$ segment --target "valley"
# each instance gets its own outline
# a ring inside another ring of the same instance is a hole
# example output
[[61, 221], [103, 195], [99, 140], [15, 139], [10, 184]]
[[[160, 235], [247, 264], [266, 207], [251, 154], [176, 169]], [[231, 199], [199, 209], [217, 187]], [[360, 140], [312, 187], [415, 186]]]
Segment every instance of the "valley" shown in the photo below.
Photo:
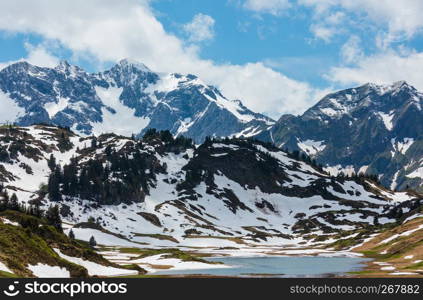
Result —
[[[104, 72], [89, 73], [64, 61], [54, 68], [37, 67], [26, 62], [14, 63], [0, 71], [0, 107], [11, 114], [2, 114], [0, 130], [0, 275], [4, 277], [94, 277], [209, 276], [264, 276], [308, 276], [295, 268], [304, 264], [333, 265], [332, 272], [317, 271], [307, 275], [374, 277], [421, 276], [422, 186], [420, 171], [423, 158], [420, 127], [422, 94], [404, 81], [386, 85], [369, 84], [329, 94], [301, 116], [284, 115], [277, 121], [248, 109], [241, 101], [227, 99], [217, 88], [208, 85], [195, 75], [156, 73], [143, 64], [125, 58]], [[262, 257], [281, 266], [281, 272], [260, 267]], [[294, 257], [292, 268], [283, 271], [285, 257]]]

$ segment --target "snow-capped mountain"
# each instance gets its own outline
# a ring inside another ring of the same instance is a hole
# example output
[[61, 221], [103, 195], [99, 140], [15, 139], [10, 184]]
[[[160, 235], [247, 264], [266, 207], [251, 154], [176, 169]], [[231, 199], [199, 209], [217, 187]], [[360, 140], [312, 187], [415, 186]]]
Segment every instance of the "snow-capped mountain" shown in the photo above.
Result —
[[366, 177], [358, 177], [349, 179], [332, 177], [321, 170], [269, 144], [240, 139], [206, 140], [202, 145], [196, 146], [188, 139], [181, 137], [175, 139], [169, 132], [148, 131], [142, 139], [135, 140], [112, 134], [82, 137], [66, 129], [41, 125], [26, 127], [14, 127], [4, 126], [0, 128], [0, 181], [9, 194], [15, 193], [21, 202], [47, 205], [59, 203], [64, 220], [73, 225], [75, 234], [79, 235], [90, 218], [94, 218], [97, 227], [91, 229], [120, 235], [120, 242], [159, 246], [212, 246], [227, 247], [256, 244], [285, 245], [291, 244], [304, 245], [332, 242], [339, 239], [340, 232], [345, 237], [358, 234], [362, 239], [380, 225], [394, 222], [415, 212], [421, 206], [419, 194], [409, 193], [395, 193], [380, 187]]
[[326, 167], [328, 171], [334, 174], [341, 172], [352, 174], [352, 172], [379, 175], [382, 183], [391, 189], [422, 188], [423, 180], [423, 110], [423, 94], [402, 80], [391, 85], [366, 84], [362, 86], [341, 91], [328, 95], [301, 116], [283, 115], [274, 127], [259, 137], [265, 140], [274, 141], [279, 147], [294, 150], [299, 150], [308, 154]]
[[168, 74], [155, 73], [143, 64], [126, 59], [104, 72], [92, 75], [77, 67], [63, 61], [55, 68], [41, 68], [25, 62], [16, 63], [0, 71], [0, 123], [11, 122], [24, 126], [39, 123], [45, 123], [71, 128], [76, 132], [86, 135], [111, 132], [127, 136], [143, 134], [149, 127], [161, 130], [170, 130], [173, 135], [177, 136], [182, 134], [193, 139], [199, 144], [207, 136], [223, 137], [228, 136], [250, 136], [258, 133], [274, 123], [271, 119], [251, 111], [242, 105], [240, 101], [226, 99], [217, 88], [207, 85], [194, 75]]

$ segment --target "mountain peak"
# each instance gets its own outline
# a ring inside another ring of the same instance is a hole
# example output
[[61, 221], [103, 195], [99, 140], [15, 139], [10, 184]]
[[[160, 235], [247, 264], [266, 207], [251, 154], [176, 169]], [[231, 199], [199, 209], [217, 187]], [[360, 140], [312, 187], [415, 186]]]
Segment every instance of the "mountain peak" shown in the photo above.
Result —
[[410, 89], [415, 90], [415, 88], [407, 83], [405, 80], [401, 80], [401, 81], [394, 82], [391, 86], [392, 91], [393, 90], [406, 89]]
[[393, 86], [397, 86], [400, 87], [404, 85], [405, 85], [409, 86], [407, 82], [405, 80], [401, 80], [396, 82], [395, 83], [394, 81]]
[[407, 90], [416, 91], [416, 90], [413, 86], [409, 84], [404, 80], [400, 80], [395, 82], [391, 84], [382, 84], [368, 83], [364, 85], [364, 87], [368, 87], [372, 89], [377, 91], [378, 94], [382, 95], [388, 93], [393, 93], [397, 92], [401, 90]]
[[69, 76], [76, 76], [76, 75], [81, 73], [85, 73], [85, 71], [79, 67], [71, 64], [67, 61], [65, 60], [61, 60], [57, 66], [54, 69], [59, 72], [65, 73]]
[[146, 65], [135, 60], [127, 58], [120, 60], [118, 64], [121, 68], [135, 68], [141, 71], [146, 72], [152, 72]]
[[71, 64], [69, 64], [69, 62], [65, 60], [61, 60], [57, 66], [54, 68], [59, 71], [69, 70], [71, 68]]
[[400, 107], [406, 103], [413, 102], [420, 107], [421, 97], [415, 88], [407, 83], [403, 80], [388, 84], [367, 83], [358, 87], [335, 92], [327, 95], [314, 106], [305, 112], [303, 116], [307, 118], [316, 119], [339, 119], [346, 115], [351, 115], [352, 113], [363, 109], [367, 111], [373, 109], [377, 111], [391, 111]]
[[31, 66], [33, 66], [30, 63], [24, 60], [20, 60], [20, 61], [13, 63], [4, 68], [5, 69], [11, 68], [16, 69], [22, 69], [26, 70]]

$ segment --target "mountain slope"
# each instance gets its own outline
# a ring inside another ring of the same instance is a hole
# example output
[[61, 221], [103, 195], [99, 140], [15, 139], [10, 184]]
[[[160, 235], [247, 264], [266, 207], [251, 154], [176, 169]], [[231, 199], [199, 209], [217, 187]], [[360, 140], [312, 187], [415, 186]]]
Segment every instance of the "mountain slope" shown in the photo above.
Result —
[[340, 172], [349, 173], [353, 172], [380, 175], [380, 180], [384, 185], [393, 189], [403, 190], [409, 188], [421, 189], [422, 185], [423, 129], [423, 94], [405, 82], [398, 82], [388, 86], [368, 84], [355, 88], [345, 90], [328, 95], [301, 116], [284, 115], [271, 130], [259, 135], [259, 139], [273, 141], [280, 147], [292, 150], [298, 150], [306, 153], [325, 166], [333, 174]]
[[71, 128], [75, 131], [86, 135], [112, 132], [128, 136], [132, 134], [140, 135], [150, 128], [169, 130], [176, 136], [182, 134], [192, 138], [198, 143], [202, 142], [206, 136], [224, 137], [233, 135], [246, 136], [256, 134], [274, 123], [271, 119], [251, 111], [242, 105], [240, 101], [226, 99], [215, 87], [209, 86], [193, 75], [169, 74], [159, 74], [152, 71], [142, 64], [125, 59], [121, 61], [109, 70], [96, 74], [89, 74], [77, 66], [73, 66], [64, 61], [55, 68], [43, 68], [31, 65], [26, 62], [16, 63], [0, 71], [0, 107], [9, 113], [0, 114], [0, 122], [10, 122], [25, 126], [40, 123], [52, 124]]
[[[85, 243], [73, 240], [68, 237], [54, 227], [48, 225], [44, 217], [28, 215], [22, 212], [1, 209], [0, 215], [0, 277], [76, 277], [81, 278], [96, 275], [106, 275], [106, 272], [117, 274], [138, 274], [138, 270], [134, 268], [131, 270], [118, 268], [119, 266], [110, 262], [97, 253]], [[4, 198], [2, 192], [0, 198]], [[81, 261], [75, 263], [75, 259]], [[63, 258], [68, 255], [68, 259]], [[138, 268], [141, 272], [144, 270]]]
[[401, 276], [407, 277], [421, 275], [423, 274], [423, 249], [422, 245], [423, 233], [423, 220], [421, 212], [412, 218], [405, 219], [401, 224], [383, 232], [368, 240], [363, 244], [355, 248], [354, 251], [360, 252], [373, 260], [363, 272], [359, 272], [360, 276], [373, 277], [392, 276], [396, 277]]
[[[81, 137], [65, 129], [40, 125], [28, 127], [0, 127], [0, 178], [9, 193], [16, 193], [19, 199], [26, 203], [39, 203], [47, 205], [52, 202], [60, 204], [62, 215], [67, 222], [74, 224], [75, 235], [81, 239], [94, 234], [104, 235], [101, 230], [119, 234], [120, 238], [113, 237], [113, 243], [103, 240], [105, 244], [170, 246], [195, 246], [238, 247], [242, 245], [266, 244], [277, 245], [307, 245], [334, 242], [340, 235], [347, 236], [366, 231], [362, 238], [380, 227], [393, 222], [420, 206], [421, 195], [409, 193], [394, 193], [377, 186], [367, 178], [359, 177], [350, 179], [331, 177], [314, 167], [268, 144], [238, 139], [213, 140], [207, 139], [201, 146], [195, 147], [190, 140], [183, 138], [174, 139], [169, 132], [148, 131], [142, 140], [134, 140], [111, 134], [94, 137]], [[94, 220], [96, 225], [86, 226]]]

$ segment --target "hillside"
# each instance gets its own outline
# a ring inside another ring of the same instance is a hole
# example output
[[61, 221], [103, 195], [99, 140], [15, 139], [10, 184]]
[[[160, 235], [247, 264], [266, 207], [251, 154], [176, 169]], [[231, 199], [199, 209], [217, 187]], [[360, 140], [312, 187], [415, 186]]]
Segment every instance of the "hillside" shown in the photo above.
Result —
[[[74, 225], [75, 237], [87, 240], [93, 233], [100, 234], [102, 230], [119, 236], [105, 236], [104, 244], [111, 238], [122, 245], [187, 246], [203, 245], [221, 247], [233, 247], [257, 245], [299, 245], [303, 246], [329, 243], [343, 236], [353, 235], [363, 229], [369, 233], [412, 213], [414, 209], [420, 206], [421, 196], [411, 192], [394, 193], [378, 186], [368, 177], [332, 177], [313, 165], [308, 158], [286, 153], [269, 144], [241, 139], [207, 140], [201, 146], [194, 146], [191, 140], [182, 137], [174, 139], [169, 132], [148, 131], [142, 140], [135, 140], [111, 134], [94, 137], [81, 137], [66, 129], [41, 125], [27, 127], [0, 127], [0, 177], [9, 194], [15, 193], [21, 202], [46, 206], [52, 203], [59, 204], [63, 220]], [[98, 227], [84, 226], [87, 222], [95, 223]]]
[[370, 239], [363, 244], [353, 249], [373, 259], [374, 259], [363, 272], [359, 272], [358, 275], [369, 277], [380, 277], [391, 276], [395, 277], [402, 276], [415, 277], [423, 275], [423, 218], [421, 213], [412, 218], [405, 219], [403, 223], [381, 233]]
[[[48, 223], [48, 221], [45, 217], [37, 216], [14, 210], [5, 210], [2, 208], [0, 214], [0, 277], [69, 277], [82, 278], [92, 276], [129, 275], [144, 272], [141, 268], [124, 269], [112, 263], [98, 254], [86, 243], [80, 241], [72, 240], [58, 229]], [[2, 194], [1, 201], [3, 207], [5, 194]]]

